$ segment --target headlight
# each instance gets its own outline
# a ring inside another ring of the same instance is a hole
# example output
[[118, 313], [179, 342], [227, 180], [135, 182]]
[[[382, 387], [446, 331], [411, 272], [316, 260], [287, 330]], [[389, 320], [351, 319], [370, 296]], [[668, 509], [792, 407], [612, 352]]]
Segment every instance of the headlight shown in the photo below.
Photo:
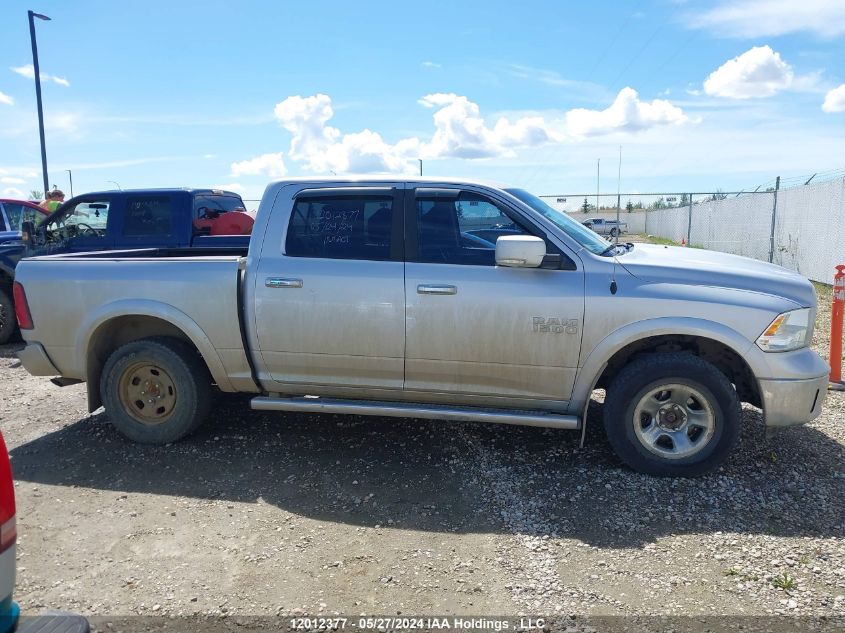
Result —
[[783, 313], [777, 316], [756, 341], [759, 348], [766, 352], [782, 352], [797, 349], [808, 345], [812, 332], [811, 321], [811, 308], [805, 308]]

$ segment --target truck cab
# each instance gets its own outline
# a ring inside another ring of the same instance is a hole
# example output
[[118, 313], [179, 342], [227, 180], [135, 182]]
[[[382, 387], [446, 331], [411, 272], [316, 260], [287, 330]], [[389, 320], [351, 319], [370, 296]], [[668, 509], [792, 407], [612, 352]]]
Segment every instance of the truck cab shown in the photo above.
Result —
[[[25, 256], [45, 254], [143, 248], [171, 248], [244, 246], [248, 244], [252, 221], [241, 198], [236, 194], [219, 190], [162, 189], [158, 190], [134, 190], [91, 193], [76, 197], [64, 204], [39, 226]], [[230, 231], [215, 230], [225, 214], [233, 212], [249, 219]]]
[[147, 189], [95, 192], [79, 195], [69, 200], [40, 222], [22, 222], [23, 234], [17, 233], [14, 240], [0, 244], [0, 344], [5, 343], [16, 329], [12, 289], [17, 264], [21, 258], [42, 255], [150, 248], [182, 249], [187, 248], [220, 249], [246, 248], [255, 216], [248, 212], [241, 197], [237, 193], [215, 189], [177, 188], [173, 189]]

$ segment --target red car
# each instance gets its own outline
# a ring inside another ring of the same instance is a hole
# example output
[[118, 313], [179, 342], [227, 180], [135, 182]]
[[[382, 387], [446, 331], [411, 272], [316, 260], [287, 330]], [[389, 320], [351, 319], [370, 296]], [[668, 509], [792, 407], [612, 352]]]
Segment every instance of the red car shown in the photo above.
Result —
[[0, 432], [0, 633], [88, 633], [90, 626], [85, 618], [74, 614], [57, 611], [49, 611], [43, 615], [19, 619], [20, 608], [13, 600], [16, 566], [16, 543], [17, 539], [15, 494], [11, 466], [5, 442]]
[[31, 221], [36, 225], [49, 215], [49, 211], [43, 209], [36, 203], [27, 201], [8, 199], [0, 199], [0, 243], [19, 240], [21, 236], [21, 224], [26, 221]]

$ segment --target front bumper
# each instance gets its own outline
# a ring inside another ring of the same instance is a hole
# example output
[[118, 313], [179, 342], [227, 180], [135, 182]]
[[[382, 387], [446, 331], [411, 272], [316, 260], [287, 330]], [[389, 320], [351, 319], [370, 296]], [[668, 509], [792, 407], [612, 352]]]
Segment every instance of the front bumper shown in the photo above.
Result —
[[61, 373], [53, 364], [40, 343], [29, 342], [25, 348], [19, 351], [17, 355], [23, 366], [31, 375], [38, 376], [57, 376]]
[[802, 380], [789, 380], [763, 379], [759, 380], [763, 404], [765, 423], [767, 427], [783, 427], [806, 423], [818, 417], [827, 394], [828, 374]]
[[814, 419], [819, 415], [827, 393], [828, 378], [830, 369], [826, 362], [809, 347], [782, 353], [766, 353], [753, 346], [752, 350], [757, 353], [756, 361], [758, 381], [763, 407], [765, 423], [767, 427], [783, 427], [806, 423]]

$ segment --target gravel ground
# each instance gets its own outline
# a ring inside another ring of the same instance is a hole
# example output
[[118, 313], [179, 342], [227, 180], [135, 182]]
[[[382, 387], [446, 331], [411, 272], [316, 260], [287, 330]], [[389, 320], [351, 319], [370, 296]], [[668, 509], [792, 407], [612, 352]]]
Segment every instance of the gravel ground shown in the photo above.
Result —
[[[87, 415], [82, 386], [59, 388], [22, 370], [11, 346], [0, 347], [0, 423], [12, 456], [18, 503], [18, 600], [26, 614], [57, 607], [89, 615], [176, 614], [238, 615], [287, 614], [454, 614], [711, 615], [716, 614], [845, 616], [845, 394], [831, 393], [820, 419], [765, 439], [759, 411], [748, 406], [740, 448], [716, 474], [693, 480], [656, 479], [631, 472], [617, 462], [600, 430], [601, 397], [590, 408], [586, 448], [578, 448], [578, 433], [528, 428], [373, 418], [264, 414], [247, 410], [243, 398], [220, 398], [212, 420], [188, 440], [166, 447], [133, 446], [114, 432], [103, 414]], [[822, 291], [815, 346], [824, 356], [829, 325], [829, 291]]]

